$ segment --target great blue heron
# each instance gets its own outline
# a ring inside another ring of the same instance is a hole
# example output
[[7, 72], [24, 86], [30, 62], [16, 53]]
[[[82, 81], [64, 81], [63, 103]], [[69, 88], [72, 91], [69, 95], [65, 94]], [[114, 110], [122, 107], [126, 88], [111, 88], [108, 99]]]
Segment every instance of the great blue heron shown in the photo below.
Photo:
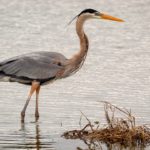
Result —
[[18, 82], [23, 84], [30, 85], [31, 85], [31, 87], [30, 92], [23, 109], [21, 112], [21, 121], [24, 122], [25, 112], [31, 98], [32, 94], [36, 91], [36, 101], [35, 116], [37, 120], [39, 118], [38, 103], [40, 89], [41, 85], [44, 85], [49, 83], [57, 79], [59, 79], [67, 77], [73, 74], [74, 73], [82, 66], [87, 54], [89, 44], [88, 39], [83, 29], [83, 24], [84, 24], [86, 20], [94, 18], [99, 19], [106, 19], [121, 22], [123, 22], [123, 20], [118, 18], [113, 17], [100, 12], [93, 9], [86, 9], [81, 12], [81, 13], [77, 15], [74, 19], [77, 18], [76, 25], [76, 31], [80, 41], [80, 49], [78, 53], [77, 53], [72, 57], [68, 59], [66, 57], [59, 53], [55, 52], [35, 52], [18, 56], [8, 59], [4, 61], [0, 62], [0, 81]]

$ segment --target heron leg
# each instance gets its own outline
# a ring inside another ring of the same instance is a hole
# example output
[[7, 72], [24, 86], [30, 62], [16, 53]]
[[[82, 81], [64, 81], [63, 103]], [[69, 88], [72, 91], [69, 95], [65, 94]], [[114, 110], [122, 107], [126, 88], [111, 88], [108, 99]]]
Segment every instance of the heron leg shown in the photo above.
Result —
[[25, 112], [31, 98], [31, 97], [35, 91], [39, 86], [39, 83], [34, 81], [33, 83], [32, 81], [32, 83], [29, 95], [24, 106], [23, 110], [21, 112], [21, 122], [24, 122]]
[[39, 85], [36, 90], [36, 102], [35, 115], [37, 121], [39, 117], [38, 103], [39, 99], [39, 97], [40, 85]]

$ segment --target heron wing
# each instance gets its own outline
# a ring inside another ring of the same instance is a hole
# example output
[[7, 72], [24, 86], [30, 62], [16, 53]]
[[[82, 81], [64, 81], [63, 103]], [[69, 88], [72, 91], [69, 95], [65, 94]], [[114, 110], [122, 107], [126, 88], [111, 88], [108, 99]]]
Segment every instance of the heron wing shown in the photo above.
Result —
[[58, 53], [50, 52], [39, 52], [37, 53], [32, 53], [25, 55], [23, 55], [9, 59], [0, 63], [0, 72], [2, 72], [9, 76], [21, 77], [25, 77], [31, 79], [46, 79], [55, 77], [55, 76], [60, 70], [64, 68], [64, 66], [62, 65], [66, 59], [64, 56]]

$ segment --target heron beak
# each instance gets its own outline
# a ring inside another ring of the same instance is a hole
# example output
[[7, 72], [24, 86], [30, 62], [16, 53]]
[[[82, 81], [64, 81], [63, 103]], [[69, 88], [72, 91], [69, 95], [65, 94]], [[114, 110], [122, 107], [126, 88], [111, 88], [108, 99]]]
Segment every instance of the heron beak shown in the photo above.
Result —
[[124, 22], [124, 20], [111, 16], [103, 13], [101, 13], [100, 16], [101, 19], [111, 20], [120, 22]]

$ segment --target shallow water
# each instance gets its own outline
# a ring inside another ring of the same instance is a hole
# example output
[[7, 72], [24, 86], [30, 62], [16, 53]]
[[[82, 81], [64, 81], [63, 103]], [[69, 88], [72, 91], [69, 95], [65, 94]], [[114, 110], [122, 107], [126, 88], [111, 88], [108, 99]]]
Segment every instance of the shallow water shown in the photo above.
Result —
[[[86, 148], [88, 147], [83, 141], [75, 140], [76, 141], [62, 139], [60, 136], [64, 131], [79, 128], [80, 110], [91, 120], [100, 120], [102, 124], [105, 122], [102, 104], [98, 101], [108, 101], [121, 107], [131, 108], [137, 119], [137, 123], [142, 123], [146, 124], [150, 122], [149, 116], [150, 112], [149, 105], [150, 107], [150, 49], [150, 25], [149, 21], [150, 15], [149, 11], [150, 7], [150, 0], [129, 1], [115, 0], [110, 1], [106, 0], [102, 1], [96, 0], [91, 1], [83, 0], [63, 0], [59, 1], [49, 0], [21, 0], [0, 0], [0, 59], [3, 60], [10, 57], [25, 53], [36, 51], [55, 51], [60, 52], [69, 57], [78, 50], [78, 39], [75, 32], [75, 26], [73, 22], [70, 26], [66, 26], [73, 16], [77, 15], [83, 8], [93, 8], [104, 12], [108, 12], [112, 15], [124, 19], [126, 23], [120, 23], [95, 20], [87, 22], [85, 29], [89, 38], [90, 44], [90, 49], [84, 65], [78, 73], [71, 77], [43, 87], [40, 96], [40, 119], [36, 124], [34, 120], [35, 97], [33, 97], [27, 111], [25, 124], [20, 124], [20, 112], [26, 100], [29, 89], [29, 87], [15, 83], [0, 83], [0, 149], [8, 149], [13, 150], [21, 149], [67, 150], [74, 150], [78, 147]], [[104, 150], [109, 149], [102, 145]], [[150, 146], [144, 149], [150, 149]]]

